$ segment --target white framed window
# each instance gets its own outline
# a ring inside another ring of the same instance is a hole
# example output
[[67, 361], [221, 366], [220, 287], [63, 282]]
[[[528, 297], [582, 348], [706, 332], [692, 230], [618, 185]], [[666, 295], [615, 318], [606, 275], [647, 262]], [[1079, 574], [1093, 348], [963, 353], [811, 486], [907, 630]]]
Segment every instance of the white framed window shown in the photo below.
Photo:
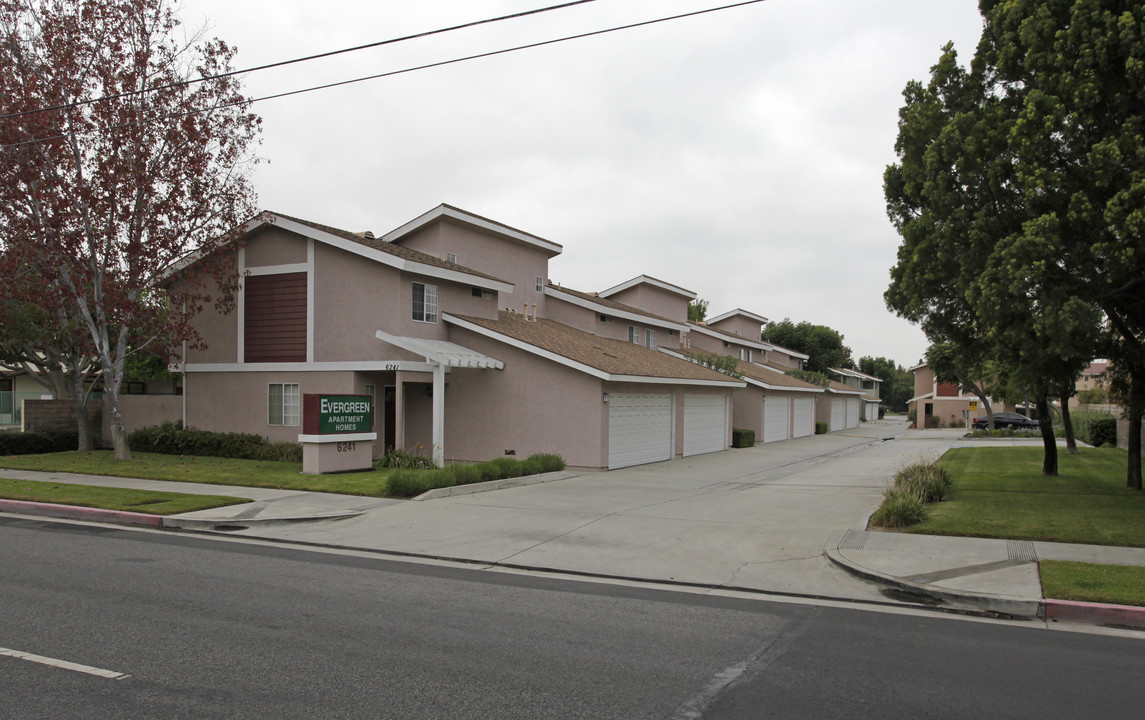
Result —
[[600, 322], [607, 324], [611, 324], [613, 321], [611, 317], [604, 314], [600, 314], [599, 317]]
[[471, 287], [471, 293], [473, 297], [478, 297], [484, 299], [493, 299], [493, 292], [490, 290], [477, 287]]
[[647, 348], [654, 349], [657, 347], [656, 338], [656, 334], [654, 329], [645, 329], [645, 345]]
[[536, 280], [535, 288], [537, 292], [544, 292], [544, 278], [537, 275]]
[[637, 344], [641, 344], [641, 339], [639, 331], [637, 327], [629, 325], [628, 330], [628, 338], [630, 342]]
[[457, 264], [457, 256], [455, 253], [447, 252], [445, 255], [445, 260], [450, 263]]
[[271, 383], [268, 387], [268, 424], [274, 426], [298, 426], [300, 421], [300, 398], [299, 383]]
[[438, 299], [436, 286], [422, 283], [414, 282], [412, 286], [412, 319], [419, 322], [436, 323], [438, 315]]

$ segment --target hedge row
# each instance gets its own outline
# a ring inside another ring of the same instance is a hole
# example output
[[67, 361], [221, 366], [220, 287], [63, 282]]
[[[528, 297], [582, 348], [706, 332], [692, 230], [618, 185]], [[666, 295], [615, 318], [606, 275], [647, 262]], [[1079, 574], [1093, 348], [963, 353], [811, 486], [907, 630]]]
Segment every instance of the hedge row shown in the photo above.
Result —
[[565, 461], [557, 454], [535, 454], [522, 461], [506, 457], [471, 465], [451, 465], [444, 468], [431, 470], [397, 469], [386, 477], [388, 495], [396, 497], [413, 497], [433, 489], [559, 471], [565, 468]]
[[78, 448], [78, 431], [65, 431], [63, 432], [0, 432], [0, 455], [21, 455], [73, 451]]
[[165, 422], [160, 425], [139, 429], [129, 434], [129, 443], [132, 449], [139, 452], [150, 452], [163, 454], [230, 458], [269, 461], [302, 462], [302, 448], [299, 444], [286, 442], [271, 443], [261, 436], [247, 433], [221, 433], [204, 431], [193, 428], [183, 428], [181, 422]]
[[1076, 412], [1071, 414], [1071, 420], [1076, 438], [1096, 447], [1104, 445], [1115, 446], [1117, 441], [1117, 421], [1115, 416], [1109, 413], [1093, 412]]
[[737, 429], [733, 428], [732, 433], [732, 448], [747, 448], [754, 447], [756, 434], [754, 430], [748, 429]]

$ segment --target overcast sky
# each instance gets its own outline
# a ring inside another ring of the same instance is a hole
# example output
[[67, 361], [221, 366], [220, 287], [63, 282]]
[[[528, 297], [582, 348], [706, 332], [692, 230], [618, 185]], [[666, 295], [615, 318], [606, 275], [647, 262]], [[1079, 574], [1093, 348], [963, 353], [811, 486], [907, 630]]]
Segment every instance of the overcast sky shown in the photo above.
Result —
[[[886, 217], [881, 174], [892, 161], [902, 89], [910, 79], [925, 79], [947, 41], [953, 41], [965, 63], [971, 58], [982, 27], [975, 0], [769, 0], [744, 7], [255, 104], [265, 126], [255, 182], [261, 207], [350, 230], [384, 233], [444, 202], [559, 243], [565, 251], [550, 263], [551, 280], [582, 291], [601, 291], [643, 273], [682, 286], [710, 302], [710, 316], [740, 307], [766, 317], [828, 325], [842, 333], [855, 356], [886, 356], [908, 367], [919, 360], [927, 344], [921, 331], [886, 310], [883, 298], [900, 239]], [[228, 0], [183, 0], [182, 19], [238, 47], [236, 67], [248, 67], [556, 4], [558, 0], [281, 0], [271, 3]], [[248, 75], [244, 87], [253, 98], [727, 4], [718, 0], [598, 0], [587, 5]]]

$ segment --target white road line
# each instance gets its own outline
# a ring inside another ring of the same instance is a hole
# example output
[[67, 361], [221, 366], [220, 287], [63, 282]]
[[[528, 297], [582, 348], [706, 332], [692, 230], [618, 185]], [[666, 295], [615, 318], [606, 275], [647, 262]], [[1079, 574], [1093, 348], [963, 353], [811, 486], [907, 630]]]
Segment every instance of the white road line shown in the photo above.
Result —
[[130, 675], [47, 657], [0, 647], [0, 656], [6, 656], [68, 670], [79, 672], [109, 679], [118, 680], [130, 677]]

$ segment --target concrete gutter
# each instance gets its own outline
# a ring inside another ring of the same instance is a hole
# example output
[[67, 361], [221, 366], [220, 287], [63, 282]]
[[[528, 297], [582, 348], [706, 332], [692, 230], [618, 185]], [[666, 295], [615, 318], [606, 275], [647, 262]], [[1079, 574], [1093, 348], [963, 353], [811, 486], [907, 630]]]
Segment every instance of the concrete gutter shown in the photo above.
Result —
[[579, 476], [581, 473], [558, 471], [514, 478], [509, 478], [479, 483], [474, 483], [430, 490], [410, 499], [419, 501], [466, 495], [551, 482]]
[[164, 527], [164, 517], [160, 515], [78, 506], [4, 499], [0, 499], [0, 512], [37, 516], [41, 516], [97, 522], [159, 527]]

